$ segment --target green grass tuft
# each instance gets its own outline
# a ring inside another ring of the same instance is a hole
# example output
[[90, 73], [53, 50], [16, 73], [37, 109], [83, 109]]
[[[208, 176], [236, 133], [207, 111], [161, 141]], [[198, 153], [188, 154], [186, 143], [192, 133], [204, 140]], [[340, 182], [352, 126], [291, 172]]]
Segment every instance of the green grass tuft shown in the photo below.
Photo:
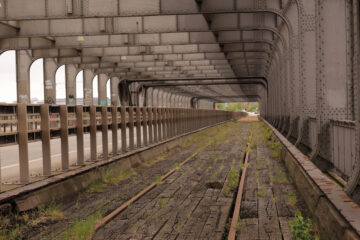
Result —
[[159, 184], [163, 183], [162, 182], [162, 180], [161, 176], [157, 176], [154, 182], [154, 183]]
[[313, 222], [310, 218], [305, 219], [301, 214], [302, 213], [298, 211], [295, 215], [295, 219], [289, 222], [290, 228], [293, 235], [295, 239], [308, 240], [317, 239], [315, 240], [319, 239], [319, 236], [317, 235], [317, 231], [316, 227]]
[[166, 205], [170, 200], [170, 198], [160, 198], [159, 200], [158, 198], [157, 205], [160, 209]]
[[260, 187], [258, 190], [257, 195], [259, 197], [264, 197], [266, 194], [266, 192], [264, 188]]
[[61, 236], [61, 240], [86, 240], [91, 238], [91, 237], [95, 232], [95, 227], [98, 221], [102, 219], [103, 215], [103, 211], [102, 208], [95, 213], [82, 220], [78, 220], [72, 225], [70, 229]]
[[227, 195], [236, 188], [239, 176], [239, 172], [235, 169], [231, 169], [233, 170], [230, 170], [229, 175], [229, 180], [227, 184], [227, 185], [224, 190], [224, 194]]
[[101, 181], [98, 180], [91, 182], [86, 191], [86, 193], [99, 193], [103, 192], [104, 188], [106, 188], [107, 185]]
[[288, 180], [285, 172], [281, 171], [280, 171], [278, 175], [274, 180], [274, 182], [281, 183], [288, 183]]

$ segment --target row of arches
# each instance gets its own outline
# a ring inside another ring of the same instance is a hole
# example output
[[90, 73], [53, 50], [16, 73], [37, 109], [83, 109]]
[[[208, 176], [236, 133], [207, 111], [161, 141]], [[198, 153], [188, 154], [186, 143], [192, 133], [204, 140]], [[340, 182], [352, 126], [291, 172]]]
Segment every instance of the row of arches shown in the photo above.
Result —
[[[16, 51], [6, 51], [0, 55], [0, 78], [4, 83], [0, 89], [0, 102], [5, 103], [17, 103], [17, 97], [16, 62]], [[30, 103], [35, 104], [40, 104], [45, 102], [45, 90], [48, 86], [44, 77], [44, 59], [41, 58], [36, 60], [31, 64], [29, 69], [30, 79], [29, 83], [30, 93]], [[55, 82], [56, 104], [66, 104], [66, 80], [65, 65], [62, 66], [58, 67], [55, 74]], [[75, 83], [76, 103], [80, 104], [84, 104], [84, 70], [82, 70], [77, 73]], [[92, 95], [94, 104], [98, 104], [98, 90], [99, 80], [98, 75], [95, 75], [92, 81]], [[106, 104], [111, 105], [111, 84], [109, 78], [106, 83]]]

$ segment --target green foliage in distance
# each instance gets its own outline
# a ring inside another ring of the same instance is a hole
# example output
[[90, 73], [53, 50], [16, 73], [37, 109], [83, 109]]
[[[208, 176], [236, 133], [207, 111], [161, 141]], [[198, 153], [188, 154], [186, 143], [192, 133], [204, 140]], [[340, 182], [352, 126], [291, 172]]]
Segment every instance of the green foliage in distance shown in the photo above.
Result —
[[255, 102], [235, 102], [233, 103], [217, 103], [216, 105], [216, 109], [220, 110], [236, 112], [246, 111], [247, 112], [259, 112], [259, 103]]

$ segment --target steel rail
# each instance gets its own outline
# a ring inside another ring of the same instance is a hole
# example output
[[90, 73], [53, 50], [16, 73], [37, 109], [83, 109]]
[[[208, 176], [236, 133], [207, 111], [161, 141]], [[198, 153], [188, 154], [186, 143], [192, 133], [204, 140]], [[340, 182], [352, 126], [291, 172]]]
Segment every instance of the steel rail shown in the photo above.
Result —
[[[240, 214], [240, 210], [242, 199], [243, 190], [245, 181], [247, 166], [248, 165], [249, 151], [247, 151], [246, 154], [245, 158], [244, 167], [242, 170], [241, 178], [240, 181], [238, 189], [237, 196], [235, 202], [235, 206], [229, 231], [228, 238], [228, 240], [235, 240], [236, 236], [237, 227], [236, 227], [238, 223], [238, 219]], [[252, 138], [252, 134], [249, 138], [250, 139]], [[250, 145], [250, 143], [248, 143], [248, 148]]]

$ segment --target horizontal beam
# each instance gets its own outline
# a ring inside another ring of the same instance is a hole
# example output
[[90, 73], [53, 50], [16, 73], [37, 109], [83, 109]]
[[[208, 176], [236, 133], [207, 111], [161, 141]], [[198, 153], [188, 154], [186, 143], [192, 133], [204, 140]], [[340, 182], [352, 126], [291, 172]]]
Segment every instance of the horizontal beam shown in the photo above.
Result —
[[[215, 78], [186, 78], [168, 79], [162, 79], [150, 80], [151, 81], [163, 82], [166, 81], [201, 81], [220, 80], [248, 80], [255, 79], [253, 80], [261, 79], [267, 82], [267, 80], [265, 77], [261, 76], [236, 76], [238, 77], [233, 77]], [[135, 82], [139, 83], [144, 82], [148, 82], [149, 80], [150, 79], [133, 79], [135, 80], [130, 79], [126, 81], [129, 82]]]
[[136, 38], [130, 38], [125, 34], [117, 35], [95, 36], [84, 36], [80, 42], [76, 37], [55, 37], [53, 42], [46, 40], [43, 38], [8, 38], [0, 40], [0, 51], [10, 50], [49, 49], [64, 49], [68, 48], [79, 49], [87, 48], [120, 47], [132, 46], [137, 47], [155, 46], [164, 45], [178, 45], [201, 44], [223, 44], [225, 49], [227, 44], [245, 44], [244, 49], [245, 52], [247, 47], [246, 44], [251, 44], [251, 48], [254, 48], [253, 44], [258, 44], [258, 49], [271, 50], [275, 47], [277, 49], [276, 45], [273, 41], [262, 39], [236, 40], [228, 41], [217, 41], [212, 37], [203, 36], [200, 38], [195, 36], [191, 37], [190, 33], [184, 32], [179, 37], [178, 33], [162, 34], [143, 34], [143, 37]]
[[0, 21], [33, 20], [45, 20], [54, 19], [58, 20], [65, 19], [92, 18], [127, 17], [138, 17], [145, 16], [150, 17], [182, 15], [215, 14], [257, 13], [268, 13], [277, 15], [287, 22], [287, 20], [280, 9], [270, 8], [254, 8], [230, 7], [226, 10], [217, 10], [199, 9], [195, 2], [190, 0], [178, 2], [174, 0], [162, 0], [164, 1], [156, 0], [109, 0], [105, 2], [101, 2], [94, 0], [80, 0], [78, 4], [73, 4], [72, 1], [64, 0], [48, 1], [42, 0], [34, 2], [30, 2], [27, 0], [4, 0], [0, 13]]
[[260, 81], [254, 80], [240, 80], [236, 81], [228, 81], [208, 82], [201, 82], [197, 83], [195, 82], [171, 83], [157, 84], [159, 83], [144, 84], [143, 86], [146, 88], [153, 88], [166, 87], [185, 86], [183, 87], [192, 86], [208, 86], [227, 85], [240, 85], [244, 84], [249, 85], [263, 85], [266, 89], [267, 87], [267, 86], [263, 81], [259, 80]]

